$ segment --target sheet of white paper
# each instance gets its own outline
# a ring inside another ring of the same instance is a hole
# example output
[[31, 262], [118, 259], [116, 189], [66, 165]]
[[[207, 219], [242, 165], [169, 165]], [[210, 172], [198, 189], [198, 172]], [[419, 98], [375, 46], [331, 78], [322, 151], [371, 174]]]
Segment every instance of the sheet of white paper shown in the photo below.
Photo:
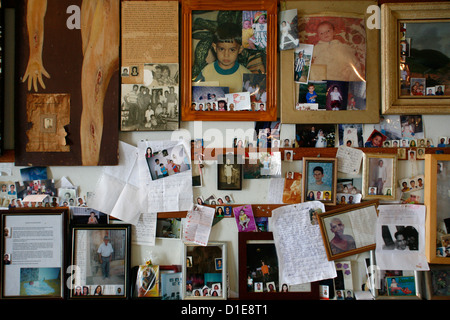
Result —
[[64, 176], [56, 182], [55, 183], [55, 188], [72, 188], [76, 187], [68, 180], [68, 178]]
[[183, 229], [183, 242], [190, 242], [198, 244], [204, 246], [206, 246], [208, 242], [213, 220], [215, 212], [214, 208], [198, 205], [196, 205], [192, 210], [188, 211], [185, 221], [185, 225]]
[[139, 218], [137, 224], [132, 226], [132, 243], [138, 245], [143, 245], [154, 246], [155, 244], [156, 231], [157, 219], [157, 213], [142, 213]]
[[139, 189], [138, 180], [135, 178], [138, 176], [136, 163], [138, 154], [137, 148], [123, 142], [119, 142], [119, 164], [116, 166], [105, 166], [101, 176], [97, 184], [93, 195], [89, 200], [89, 206], [97, 210], [113, 216], [125, 222], [136, 224], [139, 218], [140, 212], [145, 212], [142, 207], [142, 193]]
[[[178, 148], [183, 147], [186, 154], [187, 159], [179, 159], [179, 161], [187, 161], [191, 166], [190, 155], [190, 144], [182, 140], [177, 141], [139, 141], [138, 146], [139, 154], [137, 164], [138, 162], [140, 184], [141, 188], [144, 188], [146, 192], [145, 209], [146, 212], [166, 212], [190, 210], [193, 205], [192, 174], [192, 169], [187, 170], [158, 179], [153, 180], [145, 156], [147, 148], [151, 148], [153, 153], [164, 150], [169, 150], [176, 147]], [[168, 167], [167, 163], [164, 164]]]
[[362, 160], [364, 152], [361, 150], [345, 146], [339, 146], [336, 154], [337, 162], [337, 169], [339, 172], [351, 174], [358, 174], [360, 170]]
[[10, 176], [12, 175], [12, 171], [14, 166], [14, 163], [0, 163], [0, 175], [5, 176]]
[[267, 200], [268, 198], [268, 203], [275, 204], [282, 204], [283, 196], [284, 185], [285, 179], [283, 178], [271, 178], [270, 180], [268, 193]]
[[382, 270], [407, 270], [426, 271], [430, 269], [425, 254], [425, 222], [426, 206], [422, 205], [378, 205], [379, 214], [376, 227], [376, 266]]
[[311, 201], [309, 202], [295, 204], [278, 208], [272, 211], [272, 216], [270, 228], [273, 232], [274, 241], [277, 253], [281, 277], [279, 283], [286, 283], [289, 285], [294, 285], [326, 279], [333, 278], [337, 276], [335, 264], [333, 261], [328, 261], [319, 226], [317, 223], [312, 223], [310, 212], [319, 209], [323, 212], [326, 210], [324, 204], [318, 201]]

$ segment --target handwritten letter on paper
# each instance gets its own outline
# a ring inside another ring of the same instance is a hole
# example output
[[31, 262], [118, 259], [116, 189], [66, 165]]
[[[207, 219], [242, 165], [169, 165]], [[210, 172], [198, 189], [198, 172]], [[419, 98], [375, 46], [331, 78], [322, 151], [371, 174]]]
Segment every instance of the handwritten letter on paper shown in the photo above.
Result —
[[314, 218], [314, 213], [318, 210], [324, 213], [324, 204], [318, 201], [308, 202], [281, 207], [272, 211], [272, 227], [279, 264], [280, 270], [280, 283], [286, 283], [289, 285], [294, 285], [337, 277], [335, 265], [332, 261], [328, 261], [319, 226]]
[[192, 242], [204, 246], [206, 246], [208, 242], [214, 216], [215, 210], [214, 208], [206, 207], [198, 205], [191, 210], [187, 213], [185, 225], [183, 235], [183, 242]]

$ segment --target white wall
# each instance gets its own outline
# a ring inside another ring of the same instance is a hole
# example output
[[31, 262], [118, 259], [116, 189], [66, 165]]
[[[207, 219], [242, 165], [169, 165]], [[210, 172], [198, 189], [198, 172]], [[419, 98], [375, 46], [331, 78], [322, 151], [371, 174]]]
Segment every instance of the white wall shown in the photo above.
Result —
[[[133, 266], [143, 263], [148, 258], [159, 264], [180, 264], [182, 254], [180, 241], [163, 239], [158, 239], [154, 247], [133, 245], [131, 254]], [[237, 229], [233, 219], [224, 219], [212, 228], [210, 240], [228, 242], [228, 267], [230, 287], [233, 296], [238, 292], [238, 254]], [[78, 186], [81, 195], [86, 195], [88, 191], [93, 191], [101, 173], [102, 167], [57, 167], [53, 166], [48, 168], [49, 177], [57, 181], [63, 177], [67, 177], [74, 185]], [[14, 144], [12, 115], [14, 106], [13, 91], [13, 67], [14, 63], [13, 40], [11, 34], [7, 33], [6, 38], [7, 44], [5, 54], [8, 62], [5, 69], [7, 74], [6, 93], [6, 123], [5, 148], [13, 149]], [[254, 122], [181, 122], [181, 129], [188, 131], [193, 138], [201, 138], [203, 134], [218, 133], [222, 136], [226, 136], [227, 130], [250, 130], [254, 128]], [[244, 180], [242, 191], [232, 192], [236, 203], [255, 204], [267, 203], [269, 180]], [[438, 136], [450, 136], [450, 115], [423, 115], [426, 137], [437, 141]], [[204, 167], [204, 174], [203, 187], [194, 189], [194, 198], [199, 195], [208, 196], [213, 193], [218, 195], [224, 192], [216, 190], [216, 166], [212, 164]], [[172, 132], [135, 132], [133, 133], [120, 133], [119, 140], [135, 146], [141, 139], [155, 140], [167, 140], [172, 138]], [[351, 260], [354, 271], [354, 281], [359, 289], [364, 276], [364, 265], [361, 260], [369, 255], [365, 253], [350, 257], [345, 260]], [[411, 174], [411, 167], [409, 161], [399, 161], [398, 178], [406, 177]], [[283, 174], [287, 171], [302, 171], [301, 161], [296, 161], [292, 163], [283, 163]], [[14, 167], [12, 176], [0, 176], [0, 181], [21, 181], [19, 167]], [[207, 140], [204, 145], [211, 147], [230, 147], [232, 140], [222, 141]], [[7, 10], [7, 26], [11, 30], [14, 22], [12, 10]], [[424, 161], [417, 161], [418, 174], [423, 173]], [[292, 125], [288, 125], [281, 128], [282, 135], [293, 129]]]

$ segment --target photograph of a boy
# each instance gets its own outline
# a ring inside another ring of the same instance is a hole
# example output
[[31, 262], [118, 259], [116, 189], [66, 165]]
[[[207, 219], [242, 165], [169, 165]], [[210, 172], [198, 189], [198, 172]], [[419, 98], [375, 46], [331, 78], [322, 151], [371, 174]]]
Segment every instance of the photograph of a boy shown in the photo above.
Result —
[[238, 56], [244, 49], [242, 45], [242, 30], [240, 26], [234, 23], [228, 22], [219, 24], [213, 36], [212, 50], [216, 60], [206, 65], [193, 81], [198, 82], [207, 81], [205, 82], [215, 81], [219, 83], [219, 86], [228, 87], [230, 93], [241, 92], [243, 85], [243, 75], [252, 72], [238, 62]]
[[299, 44], [294, 50], [294, 81], [301, 83], [308, 83], [310, 71], [312, 56], [314, 46], [309, 44]]
[[307, 167], [308, 170], [307, 175], [307, 192], [314, 191], [332, 191], [333, 181], [333, 171], [334, 173], [333, 163], [327, 162], [310, 162]]
[[[364, 20], [361, 18], [335, 17], [305, 17], [305, 24], [301, 23], [298, 25], [304, 25], [305, 30], [300, 30], [300, 38], [302, 43], [314, 44], [314, 49], [312, 63], [312, 70], [315, 66], [326, 67], [326, 78], [316, 79], [311, 80], [326, 80], [353, 81], [363, 81], [365, 78], [365, 54], [366, 50], [365, 45], [365, 39]], [[302, 37], [307, 38], [303, 42]]]
[[298, 35], [298, 22], [297, 9], [292, 9], [288, 10], [284, 10], [279, 12], [279, 33], [280, 45], [279, 43], [280, 50], [285, 50], [292, 49], [298, 46], [299, 42]]
[[306, 84], [299, 84], [299, 92], [298, 96], [299, 98], [298, 103], [305, 103], [318, 104], [318, 109], [326, 109], [327, 93], [327, 81], [310, 81]]

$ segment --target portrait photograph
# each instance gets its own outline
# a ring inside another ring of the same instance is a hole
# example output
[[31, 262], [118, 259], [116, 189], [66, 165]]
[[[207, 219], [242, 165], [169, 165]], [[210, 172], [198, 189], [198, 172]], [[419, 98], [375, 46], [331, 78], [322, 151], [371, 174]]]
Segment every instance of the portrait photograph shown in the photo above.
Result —
[[375, 230], [372, 231], [360, 228], [361, 225], [375, 225], [378, 214], [377, 208], [378, 202], [375, 200], [357, 204], [351, 204], [332, 210], [318, 214], [318, 220], [327, 254], [328, 260], [333, 260], [352, 255], [360, 252], [369, 251], [375, 249]]
[[396, 181], [397, 154], [386, 154], [382, 155], [378, 154], [364, 154], [363, 165], [363, 198], [366, 199], [374, 198], [383, 199], [395, 199]]
[[300, 44], [293, 50], [294, 58], [294, 82], [306, 84], [308, 83], [311, 66], [312, 57], [314, 46], [309, 44]]
[[311, 106], [316, 106], [309, 109], [314, 110], [326, 110], [327, 92], [327, 81], [313, 81], [309, 80], [307, 84], [300, 83], [297, 85], [295, 87], [298, 92], [297, 97], [298, 97], [297, 104], [306, 104], [306, 106], [310, 105]]
[[334, 205], [336, 202], [337, 169], [337, 160], [334, 158], [324, 158], [319, 160], [316, 158], [303, 158], [303, 172], [302, 176], [303, 180], [302, 201], [312, 201], [317, 200], [329, 204]]
[[237, 160], [241, 158], [241, 156], [230, 153], [225, 155], [219, 155], [217, 167], [217, 186], [218, 190], [242, 190], [242, 185], [243, 167], [242, 160]]
[[[192, 11], [192, 52], [193, 56], [192, 71], [193, 82], [197, 85], [201, 85], [201, 82], [211, 83], [223, 87], [228, 87], [230, 93], [243, 92], [243, 74], [266, 74], [265, 58], [267, 43], [267, 13], [263, 11]], [[230, 50], [234, 53], [229, 57], [224, 55], [225, 50]]]
[[[90, 227], [86, 226], [80, 227], [74, 227], [72, 232], [72, 262], [81, 268], [81, 278], [78, 284], [82, 287], [88, 287], [89, 296], [118, 296], [122, 298], [127, 297], [127, 293], [123, 288], [127, 287], [128, 282], [129, 266], [130, 257], [128, 253], [129, 252], [131, 235], [129, 226], [122, 225], [110, 226], [105, 227], [99, 225]], [[70, 297], [78, 297], [74, 289]]]
[[302, 194], [301, 189], [302, 191], [302, 174], [298, 172], [288, 172], [287, 175], [286, 179], [284, 180], [284, 184], [282, 200], [283, 203], [300, 203], [301, 201]]
[[311, 70], [310, 76], [310, 80], [358, 81], [364, 81], [365, 77], [366, 45], [366, 34], [364, 16], [350, 16], [346, 17], [342, 15], [328, 16], [311, 15], [299, 17], [299, 34], [300, 42], [314, 45]]

